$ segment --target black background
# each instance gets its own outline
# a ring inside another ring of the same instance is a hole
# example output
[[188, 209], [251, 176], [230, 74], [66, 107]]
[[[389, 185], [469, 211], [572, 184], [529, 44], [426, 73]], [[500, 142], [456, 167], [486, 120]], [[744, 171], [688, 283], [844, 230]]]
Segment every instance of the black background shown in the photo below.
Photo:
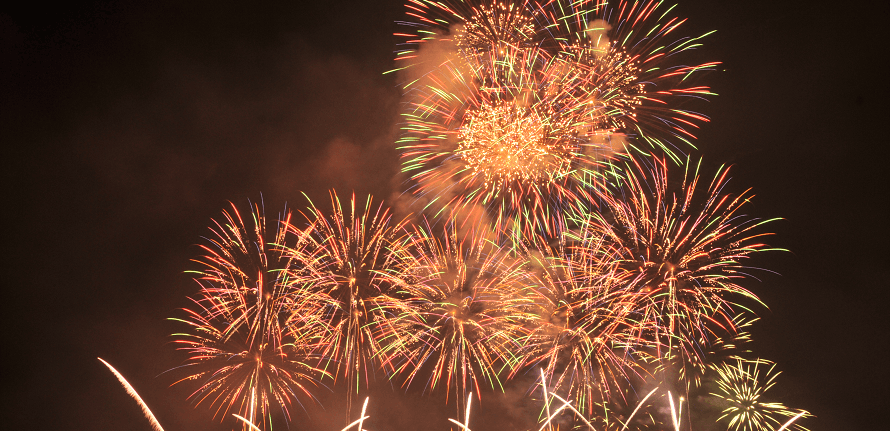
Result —
[[[182, 361], [169, 342], [176, 325], [167, 321], [197, 288], [185, 273], [212, 218], [231, 201], [241, 206], [262, 196], [268, 213], [305, 203], [302, 193], [324, 202], [328, 188], [389, 199], [397, 189], [398, 156], [394, 148], [399, 92], [392, 74], [395, 22], [404, 15], [401, 2], [280, 2], [164, 1], [147, 2], [75, 2], [62, 6], [36, 2], [0, 9], [3, 170], [4, 259], [3, 316], [3, 423], [11, 429], [149, 429], [138, 408], [95, 357], [107, 359], [130, 380], [168, 430], [235, 428], [230, 415], [221, 425], [205, 407], [195, 409], [185, 401], [189, 388], [169, 387], [175, 377], [164, 373]], [[708, 79], [719, 96], [701, 110], [713, 119], [700, 130], [698, 144], [709, 165], [733, 164], [733, 192], [753, 187], [756, 196], [748, 212], [761, 217], [781, 217], [770, 244], [792, 250], [766, 254], [755, 263], [778, 272], [747, 284], [768, 306], [754, 331], [754, 354], [777, 361], [783, 372], [771, 395], [790, 406], [808, 409], [818, 417], [805, 423], [812, 430], [879, 428], [888, 397], [888, 232], [886, 74], [879, 66], [887, 38], [880, 32], [889, 11], [870, 2], [718, 2], [688, 0], [679, 2], [678, 15], [690, 17], [682, 30], [690, 35], [719, 30], [705, 40], [700, 59], [724, 62]], [[372, 394], [370, 430], [444, 429], [455, 412], [440, 401], [378, 387]], [[292, 428], [334, 430], [345, 426], [342, 396], [321, 394], [326, 410], [309, 405], [310, 415], [297, 411]], [[472, 426], [479, 431], [503, 428], [515, 394], [507, 394]]]

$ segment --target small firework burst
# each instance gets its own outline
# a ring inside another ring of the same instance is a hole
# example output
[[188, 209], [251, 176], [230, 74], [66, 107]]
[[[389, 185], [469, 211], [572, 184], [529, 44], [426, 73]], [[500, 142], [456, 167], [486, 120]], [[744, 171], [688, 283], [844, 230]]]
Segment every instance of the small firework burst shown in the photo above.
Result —
[[527, 47], [532, 43], [535, 33], [534, 22], [524, 7], [515, 3], [498, 2], [488, 5], [484, 4], [470, 7], [471, 15], [455, 28], [454, 40], [461, 55], [468, 60], [472, 60], [486, 54], [502, 54], [506, 48]]
[[[727, 363], [714, 367], [719, 376], [717, 382], [719, 391], [711, 394], [729, 403], [718, 421], [728, 421], [729, 428], [735, 431], [765, 431], [772, 430], [781, 425], [784, 420], [794, 417], [802, 412], [803, 417], [811, 416], [808, 412], [790, 409], [779, 403], [766, 402], [763, 397], [766, 392], [775, 385], [775, 380], [781, 372], [775, 371], [775, 363], [761, 359], [751, 361], [739, 359], [733, 363]], [[794, 422], [789, 429], [796, 429], [804, 431], [808, 429]]]
[[[705, 338], [700, 332], [691, 333], [689, 338], [676, 336], [676, 342], [680, 345], [673, 348], [660, 347], [649, 351], [640, 351], [641, 362], [655, 364], [651, 374], [656, 377], [656, 382], [662, 387], [671, 387], [678, 383], [683, 387], [677, 388], [687, 393], [701, 387], [704, 380], [715, 364], [739, 360], [750, 351], [745, 349], [746, 344], [752, 339], [747, 329], [759, 318], [752, 318], [745, 312], [730, 316], [731, 324], [714, 328], [706, 328], [710, 331]], [[695, 355], [685, 354], [694, 351], [699, 353]]]
[[714, 69], [719, 63], [715, 62], [687, 65], [682, 63], [683, 53], [701, 46], [701, 40], [710, 33], [696, 37], [686, 37], [676, 31], [686, 20], [671, 15], [673, 7], [658, 1], [625, 1], [582, 0], [573, 2], [555, 2], [535, 3], [530, 13], [537, 19], [539, 45], [572, 63], [582, 74], [587, 84], [579, 87], [579, 98], [586, 97], [603, 111], [603, 126], [632, 137], [644, 147], [657, 148], [677, 160], [677, 141], [690, 145], [698, 124], [709, 121], [706, 116], [681, 107], [690, 98], [704, 98], [713, 94], [708, 87], [691, 83], [703, 72]]
[[409, 21], [398, 21], [409, 33], [397, 33], [396, 35], [407, 39], [407, 47], [397, 52], [399, 60], [410, 60], [415, 58], [416, 52], [426, 44], [443, 38], [453, 41], [457, 51], [465, 61], [474, 61], [491, 56], [497, 56], [505, 47], [522, 48], [533, 45], [536, 40], [535, 20], [530, 9], [518, 2], [504, 1], [453, 1], [409, 0], [405, 6]]
[[624, 48], [613, 44], [600, 53], [590, 48], [580, 48], [576, 59], [582, 66], [584, 84], [579, 87], [583, 92], [582, 96], [596, 109], [592, 117], [599, 121], [593, 125], [601, 130], [620, 133], [632, 130], [638, 115], [637, 111], [643, 104], [646, 88], [639, 78], [642, 72], [638, 60], [629, 56]]

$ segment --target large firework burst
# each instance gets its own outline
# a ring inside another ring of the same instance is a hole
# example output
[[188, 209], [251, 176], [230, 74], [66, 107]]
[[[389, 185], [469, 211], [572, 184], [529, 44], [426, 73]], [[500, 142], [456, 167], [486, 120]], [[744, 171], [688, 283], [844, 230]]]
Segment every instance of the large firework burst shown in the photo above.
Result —
[[[190, 330], [175, 336], [180, 349], [189, 352], [186, 379], [202, 381], [191, 397], [223, 414], [236, 410], [245, 424], [271, 425], [273, 406], [290, 416], [289, 405], [311, 395], [309, 387], [329, 378], [348, 387], [347, 406], [379, 368], [406, 386], [455, 395], [459, 403], [471, 392], [478, 395], [521, 373], [542, 372], [548, 424], [550, 400], [558, 399], [591, 429], [680, 428], [682, 397], [674, 409], [675, 389], [691, 394], [716, 372], [718, 395], [728, 406], [721, 417], [735, 431], [765, 431], [795, 413], [780, 404], [761, 402], [761, 395], [775, 383], [772, 362], [742, 360], [740, 346], [749, 339], [747, 306], [760, 300], [738, 282], [749, 277], [745, 259], [769, 248], [760, 242], [762, 221], [741, 213], [751, 194], [726, 194], [727, 170], [722, 168], [705, 188], [698, 167], [686, 160], [684, 175], [675, 183], [667, 164], [683, 164], [681, 155], [706, 117], [686, 108], [685, 101], [712, 94], [694, 80], [718, 63], [683, 64], [702, 37], [688, 38], [677, 34], [683, 22], [661, 0], [594, 0], [555, 1], [407, 0], [409, 30], [397, 56], [403, 74], [404, 106], [398, 147], [409, 190], [426, 224], [420, 228], [393, 221], [390, 211], [368, 200], [343, 203], [332, 191], [330, 211], [310, 203], [298, 224], [285, 215], [269, 233], [260, 207], [253, 206], [246, 224], [234, 206], [215, 227], [196, 277], [201, 289], [183, 321]], [[644, 386], [659, 386], [660, 402], [638, 400]], [[670, 402], [670, 417], [660, 407]]]
[[760, 303], [755, 295], [736, 282], [749, 277], [743, 261], [754, 253], [767, 250], [767, 246], [759, 241], [770, 233], [759, 232], [758, 228], [768, 221], [749, 217], [741, 212], [750, 197], [748, 191], [735, 196], [724, 193], [729, 170], [721, 168], [702, 194], [699, 190], [699, 164], [687, 163], [679, 188], [671, 187], [667, 161], [654, 159], [653, 166], [645, 166], [645, 159], [632, 158], [616, 181], [601, 193], [603, 213], [594, 213], [585, 223], [582, 236], [606, 238], [610, 250], [616, 250], [618, 266], [632, 276], [632, 288], [641, 295], [635, 296], [637, 319], [643, 331], [641, 337], [651, 336], [660, 357], [680, 356], [684, 362], [702, 362], [704, 349], [711, 343], [735, 330], [735, 309], [744, 309], [743, 302]]
[[708, 87], [692, 83], [701, 72], [714, 69], [719, 63], [683, 64], [684, 52], [701, 46], [701, 39], [711, 33], [695, 37], [682, 36], [677, 30], [686, 20], [671, 15], [673, 7], [657, 0], [637, 1], [580, 0], [572, 2], [557, 2], [531, 3], [541, 46], [574, 64], [583, 75], [584, 84], [578, 97], [585, 98], [600, 111], [600, 127], [636, 138], [632, 145], [659, 149], [676, 159], [678, 141], [692, 146], [693, 130], [702, 122], [709, 121], [704, 115], [682, 108], [685, 100], [713, 95]]
[[470, 391], [480, 396], [483, 386], [502, 388], [500, 380], [508, 374], [501, 370], [516, 364], [520, 358], [519, 341], [524, 333], [524, 322], [528, 319], [527, 310], [529, 304], [523, 291], [527, 288], [528, 278], [521, 261], [513, 258], [480, 237], [458, 238], [452, 229], [442, 238], [434, 236], [431, 229], [416, 228], [411, 245], [417, 261], [405, 269], [413, 312], [403, 315], [396, 323], [399, 333], [404, 334], [399, 346], [392, 351], [393, 361], [400, 364], [397, 371], [404, 375], [406, 386], [416, 381], [432, 390], [444, 384], [448, 393], [455, 393], [459, 403]]
[[400, 297], [397, 272], [407, 254], [398, 249], [403, 242], [396, 236], [402, 223], [392, 223], [390, 212], [381, 205], [374, 207], [370, 196], [361, 207], [354, 195], [345, 209], [336, 193], [331, 192], [332, 211], [327, 213], [311, 203], [305, 215], [308, 225], [303, 228], [291, 225], [290, 229], [297, 237], [297, 244], [287, 250], [288, 257], [293, 260], [290, 275], [300, 301], [297, 313], [302, 317], [322, 324], [324, 328], [317, 341], [327, 369], [333, 368], [335, 378], [344, 378], [352, 393], [358, 391], [362, 380], [366, 383], [380, 365], [379, 354], [384, 348], [383, 341], [393, 335], [392, 326], [395, 317], [405, 312], [406, 304]]
[[[531, 323], [529, 333], [523, 340], [523, 369], [539, 364], [554, 391], [564, 393], [577, 404], [581, 412], [589, 414], [597, 403], [623, 393], [616, 391], [619, 381], [625, 381], [635, 373], [634, 352], [636, 340], [627, 333], [630, 327], [635, 293], [626, 289], [627, 281], [607, 254], [574, 253], [563, 245], [549, 246], [539, 240], [534, 249], [527, 250], [530, 265], [534, 270], [534, 319]], [[585, 246], [602, 250], [608, 245], [602, 243], [601, 238], [591, 238]]]
[[[411, 32], [399, 35], [410, 38], [405, 49], [398, 52], [397, 60], [407, 62], [410, 77], [405, 84], [404, 136], [399, 140], [404, 172], [412, 179], [412, 193], [436, 214], [445, 213], [449, 217], [466, 212], [467, 207], [484, 206], [497, 228], [525, 234], [545, 234], [554, 237], [566, 228], [564, 214], [587, 211], [592, 204], [587, 191], [598, 188], [598, 171], [601, 164], [630, 147], [658, 147], [676, 159], [673, 137], [688, 142], [693, 128], [707, 117], [679, 108], [678, 101], [687, 96], [710, 95], [708, 88], [686, 84], [696, 72], [714, 67], [715, 63], [687, 66], [672, 62], [680, 52], [698, 46], [696, 39], [672, 39], [669, 35], [682, 23], [652, 1], [632, 4], [584, 1], [516, 4], [512, 2], [435, 2], [420, 0], [407, 3]], [[628, 142], [628, 135], [640, 142]]]
[[312, 398], [310, 390], [325, 372], [311, 365], [317, 327], [294, 315], [295, 298], [292, 294], [288, 270], [292, 260], [273, 244], [283, 244], [289, 215], [285, 215], [272, 230], [268, 232], [262, 207], [253, 205], [247, 223], [234, 205], [231, 212], [224, 211], [222, 221], [216, 221], [207, 245], [200, 246], [208, 253], [195, 261], [204, 267], [194, 272], [201, 289], [185, 318], [175, 320], [188, 324], [188, 332], [174, 334], [176, 344], [190, 355], [186, 368], [190, 375], [176, 383], [197, 380], [201, 385], [190, 395], [199, 404], [207, 401], [220, 417], [231, 411], [236, 412], [254, 422], [271, 422], [271, 406], [279, 407], [289, 417], [289, 408], [300, 397]]
[[539, 50], [511, 48], [503, 49], [503, 57], [484, 64], [449, 64], [426, 74], [425, 86], [413, 88], [404, 116], [403, 135], [399, 141], [404, 170], [414, 184], [412, 191], [417, 198], [426, 200], [433, 213], [450, 218], [474, 208], [483, 208], [497, 228], [517, 225], [523, 233], [544, 233], [551, 236], [564, 229], [565, 214], [585, 210], [591, 200], [587, 190], [595, 187], [597, 168], [613, 154], [611, 137], [592, 126], [598, 114], [574, 94], [574, 90], [581, 83], [569, 65]]

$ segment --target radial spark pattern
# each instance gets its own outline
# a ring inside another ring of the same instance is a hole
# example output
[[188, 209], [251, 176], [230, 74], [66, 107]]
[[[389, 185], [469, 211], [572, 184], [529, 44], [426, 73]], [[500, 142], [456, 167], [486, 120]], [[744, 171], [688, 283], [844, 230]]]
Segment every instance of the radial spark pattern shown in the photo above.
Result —
[[331, 211], [327, 212], [312, 204], [305, 213], [307, 227], [291, 226], [290, 230], [298, 237], [296, 245], [288, 250], [288, 257], [294, 261], [290, 273], [293, 285], [299, 286], [300, 301], [299, 314], [323, 324], [325, 329], [317, 341], [325, 369], [332, 369], [336, 379], [344, 378], [352, 393], [359, 391], [363, 379], [367, 385], [368, 379], [381, 364], [378, 356], [384, 348], [382, 342], [393, 334], [392, 329], [393, 317], [404, 312], [406, 305], [401, 297], [397, 271], [403, 265], [400, 260], [407, 255], [397, 247], [403, 242], [397, 237], [401, 223], [392, 224], [390, 212], [381, 205], [375, 207], [370, 197], [362, 204], [353, 197], [345, 208], [336, 194], [331, 193]]
[[191, 396], [198, 404], [207, 402], [221, 418], [231, 413], [238, 413], [253, 422], [271, 422], [272, 407], [279, 408], [288, 416], [292, 404], [299, 401], [298, 397], [311, 398], [316, 384], [326, 373], [312, 365], [319, 327], [295, 314], [297, 298], [292, 293], [288, 270], [292, 262], [275, 244], [283, 244], [289, 215], [278, 222], [271, 232], [267, 231], [265, 219], [261, 206], [253, 206], [246, 224], [234, 204], [231, 212], [223, 212], [223, 218], [215, 223], [213, 234], [202, 247], [207, 254], [196, 260], [204, 268], [194, 272], [201, 289], [183, 319], [171, 319], [186, 323], [188, 331], [173, 335], [180, 349], [190, 353], [186, 368], [190, 374], [179, 382], [198, 381], [200, 386]]
[[397, 323], [399, 333], [405, 334], [394, 361], [402, 362], [398, 370], [409, 384], [416, 382], [433, 390], [443, 384], [448, 393], [456, 393], [458, 401], [465, 398], [468, 391], [480, 395], [484, 386], [502, 389], [501, 380], [520, 359], [519, 341], [523, 334], [529, 303], [524, 292], [528, 284], [528, 274], [523, 268], [522, 261], [511, 257], [491, 244], [478, 237], [458, 238], [452, 231], [441, 238], [432, 235], [429, 228], [415, 230], [412, 247], [418, 260], [406, 272], [410, 281], [408, 287], [414, 312], [403, 316]]
[[[721, 169], [703, 191], [699, 184], [698, 165], [687, 163], [685, 172], [675, 187], [666, 161], [655, 159], [652, 166], [644, 165], [650, 160], [634, 158], [601, 196], [604, 203], [602, 213], [595, 213], [586, 221], [583, 230], [588, 237], [604, 237], [611, 250], [616, 250], [618, 266], [632, 277], [632, 289], [640, 294], [635, 297], [635, 306], [642, 338], [651, 337], [658, 356], [665, 358], [679, 355], [682, 362], [701, 362], [703, 353], [712, 342], [735, 331], [734, 315], [748, 305], [760, 303], [756, 296], [736, 282], [750, 277], [744, 261], [754, 253], [769, 250], [760, 240], [769, 233], [760, 231], [760, 227], [769, 221], [748, 217], [742, 212], [750, 197], [747, 192], [734, 196], [723, 192], [729, 177], [726, 169]], [[591, 252], [600, 253], [595, 247]]]
[[[576, 403], [581, 412], [589, 414], [597, 402], [611, 397], [620, 382], [625, 381], [637, 371], [633, 356], [636, 340], [629, 336], [634, 292], [625, 288], [627, 281], [607, 254], [577, 253], [563, 246], [548, 246], [539, 241], [536, 250], [529, 250], [530, 265], [534, 270], [535, 299], [534, 316], [528, 336], [524, 339], [523, 368], [540, 365], [554, 391], [561, 392]], [[587, 248], [604, 246], [600, 238], [588, 238]]]
[[[719, 390], [712, 394], [724, 400], [728, 405], [718, 421], [727, 421], [729, 429], [736, 431], [761, 431], [774, 430], [787, 420], [801, 412], [790, 409], [779, 403], [767, 402], [764, 398], [765, 393], [774, 386], [779, 373], [775, 371], [775, 364], [769, 361], [759, 359], [752, 361], [739, 360], [734, 363], [729, 363], [716, 367], [719, 377], [717, 381]], [[804, 426], [793, 423], [790, 429], [807, 430]], [[810, 416], [805, 411], [803, 416]]]

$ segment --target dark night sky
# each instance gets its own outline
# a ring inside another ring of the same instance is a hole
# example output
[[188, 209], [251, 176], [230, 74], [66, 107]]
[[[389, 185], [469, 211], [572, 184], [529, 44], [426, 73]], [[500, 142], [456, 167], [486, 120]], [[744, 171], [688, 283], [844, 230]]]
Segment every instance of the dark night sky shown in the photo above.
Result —
[[[304, 203], [301, 192], [322, 201], [328, 188], [389, 198], [397, 187], [398, 157], [393, 147], [399, 95], [392, 75], [395, 21], [403, 16], [401, 1], [257, 5], [246, 2], [165, 0], [152, 2], [79, 2], [60, 8], [42, 4], [0, 8], [0, 107], [6, 230], [3, 315], [3, 423], [14, 429], [149, 429], [136, 406], [95, 358], [99, 355], [117, 367], [141, 393], [167, 430], [226, 429], [204, 408], [195, 410], [184, 401], [188, 388], [168, 388], [174, 377], [163, 373], [183, 360], [168, 342], [177, 326], [167, 321], [197, 288], [185, 273], [212, 218], [231, 201], [241, 205], [262, 195], [268, 212]], [[777, 361], [783, 371], [773, 395], [789, 406], [807, 409], [819, 416], [805, 423], [814, 431], [876, 428], [888, 400], [888, 200], [886, 119], [887, 81], [876, 62], [887, 52], [880, 29], [889, 10], [868, 2], [678, 1], [688, 34], [717, 29], [701, 51], [702, 59], [723, 61], [723, 71], [708, 77], [719, 96], [701, 110], [713, 119], [700, 133], [698, 143], [708, 163], [734, 163], [734, 191], [752, 187], [757, 196], [748, 211], [760, 217], [785, 217], [774, 225], [772, 244], [792, 251], [763, 256], [757, 263], [780, 273], [746, 285], [771, 306], [755, 330], [754, 354]], [[421, 417], [443, 430], [450, 412], [433, 399], [390, 395], [392, 390], [377, 388], [372, 398], [370, 430], [418, 430]], [[345, 425], [336, 396], [324, 396], [327, 412], [296, 413], [295, 429], [335, 430]], [[481, 416], [476, 430], [490, 430]]]

